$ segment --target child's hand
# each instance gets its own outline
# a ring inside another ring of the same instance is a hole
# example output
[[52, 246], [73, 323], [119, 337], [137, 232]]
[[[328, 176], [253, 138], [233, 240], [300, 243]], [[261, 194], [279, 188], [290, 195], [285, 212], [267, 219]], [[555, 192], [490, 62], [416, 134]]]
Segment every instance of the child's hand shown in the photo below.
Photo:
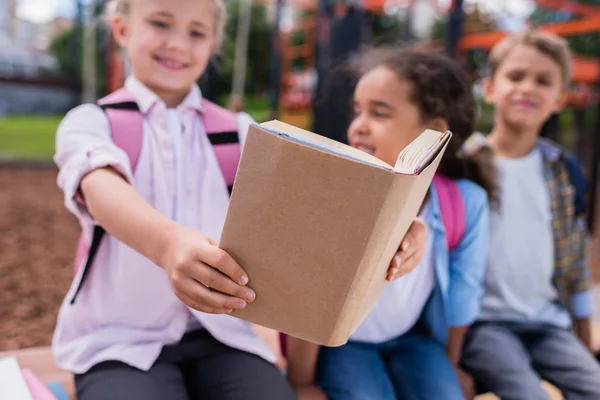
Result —
[[416, 268], [420, 262], [425, 251], [427, 232], [425, 223], [419, 218], [415, 218], [409, 229], [392, 261], [388, 270], [387, 280], [392, 281], [402, 276]]
[[242, 309], [255, 298], [255, 293], [245, 286], [248, 281], [247, 275], [228, 253], [219, 248], [214, 240], [197, 231], [181, 227], [177, 227], [166, 235], [164, 250], [161, 260], [161, 265], [167, 272], [173, 291], [181, 301], [190, 307], [202, 312], [217, 314], [229, 313], [234, 309]]

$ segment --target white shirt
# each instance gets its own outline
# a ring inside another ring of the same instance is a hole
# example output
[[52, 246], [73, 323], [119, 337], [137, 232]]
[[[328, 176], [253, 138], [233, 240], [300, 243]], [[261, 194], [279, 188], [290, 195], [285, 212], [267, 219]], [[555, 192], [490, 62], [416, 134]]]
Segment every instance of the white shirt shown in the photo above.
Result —
[[[111, 141], [107, 116], [95, 105], [84, 105], [70, 111], [58, 128], [55, 160], [59, 168], [58, 184], [64, 192], [66, 206], [79, 220], [85, 236], [90, 240], [94, 222], [87, 209], [76, 197], [81, 178], [92, 170], [109, 165], [120, 171], [146, 201], [163, 214], [175, 220], [181, 218], [182, 224], [219, 240], [227, 211], [229, 197], [226, 184], [198, 113], [201, 108], [200, 88], [195, 87], [176, 110], [177, 118], [167, 117], [166, 105], [153, 93], [134, 78], [127, 78], [126, 87], [134, 97], [144, 117], [143, 143], [135, 175], [131, 171], [127, 155]], [[253, 353], [273, 363], [276, 357], [268, 346], [254, 331], [249, 323], [227, 315], [213, 315], [191, 310], [174, 295], [165, 271], [109, 234], [103, 240], [88, 278], [75, 303], [69, 304], [84, 269], [80, 268], [60, 310], [52, 344], [57, 365], [75, 373], [83, 373], [95, 364], [108, 360], [118, 360], [143, 370], [150, 369], [164, 345], [178, 342], [190, 324], [205, 327], [216, 339], [229, 346]], [[240, 139], [243, 143], [251, 119], [240, 114]], [[174, 130], [178, 121], [182, 131]]]
[[480, 319], [522, 320], [527, 319], [546, 322], [557, 322], [561, 325], [569, 324], [568, 315], [553, 303], [557, 297], [557, 292], [552, 282], [555, 261], [550, 194], [544, 175], [542, 153], [536, 149], [524, 157], [516, 159], [496, 158], [499, 186], [501, 190], [501, 205], [499, 210], [492, 210], [490, 217], [491, 237], [487, 268], [485, 278], [485, 292]]
[[[350, 340], [355, 341], [374, 343], [382, 343], [400, 336], [410, 330], [419, 318], [435, 286], [436, 280], [434, 266], [433, 235], [428, 233], [425, 252], [418, 267], [406, 275], [387, 284], [378, 300], [359, 327], [351, 336]], [[431, 231], [432, 216], [431, 203], [427, 202], [421, 214], [427, 226], [428, 231]]]

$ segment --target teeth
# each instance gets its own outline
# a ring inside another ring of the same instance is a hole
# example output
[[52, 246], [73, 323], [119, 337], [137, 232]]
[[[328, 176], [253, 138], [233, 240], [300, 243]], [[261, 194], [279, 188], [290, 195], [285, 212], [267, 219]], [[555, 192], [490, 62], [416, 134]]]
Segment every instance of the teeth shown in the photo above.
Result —
[[184, 64], [179, 62], [162, 58], [159, 58], [159, 61], [164, 65], [169, 68], [178, 69], [184, 68], [185, 66]]

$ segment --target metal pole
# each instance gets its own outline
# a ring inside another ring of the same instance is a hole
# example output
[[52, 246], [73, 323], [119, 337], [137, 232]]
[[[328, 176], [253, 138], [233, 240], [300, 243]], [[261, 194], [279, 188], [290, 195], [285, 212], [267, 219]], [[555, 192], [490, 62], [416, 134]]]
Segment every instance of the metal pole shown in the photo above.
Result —
[[245, 90], [247, 58], [247, 51], [251, 24], [252, 8], [252, 0], [239, 0], [238, 5], [238, 20], [236, 38], [235, 57], [234, 72], [231, 99], [231, 106], [236, 112], [243, 111], [243, 102]]
[[276, 16], [272, 32], [271, 45], [272, 52], [271, 61], [271, 111], [270, 109], [271, 119], [277, 119], [279, 114], [279, 101], [281, 66], [281, 34], [280, 30], [282, 10], [284, 2], [283, 0], [277, 0], [276, 7]]
[[83, 101], [90, 103], [96, 101], [96, 24], [94, 16], [95, 12], [95, 1], [92, 1], [85, 6], [82, 43], [83, 53]]
[[72, 82], [73, 92], [76, 96], [75, 104], [81, 102], [81, 93], [80, 88], [81, 80], [79, 80], [81, 67], [81, 40], [83, 9], [83, 4], [82, 0], [75, 0], [76, 10], [76, 17], [73, 34], [71, 38], [70, 47], [71, 58], [69, 64], [70, 74], [70, 78]]
[[449, 57], [456, 59], [458, 54], [458, 45], [462, 34], [464, 17], [463, 8], [463, 0], [453, 0], [453, 2], [448, 18], [446, 41], [446, 52]]
[[317, 79], [312, 98], [313, 124], [312, 128], [315, 133], [322, 134], [326, 131], [326, 111], [324, 103], [322, 100], [323, 95], [324, 83], [328, 68], [328, 48], [330, 24], [330, 15], [327, 5], [327, 0], [319, 0], [316, 18], [315, 35], [315, 66]]

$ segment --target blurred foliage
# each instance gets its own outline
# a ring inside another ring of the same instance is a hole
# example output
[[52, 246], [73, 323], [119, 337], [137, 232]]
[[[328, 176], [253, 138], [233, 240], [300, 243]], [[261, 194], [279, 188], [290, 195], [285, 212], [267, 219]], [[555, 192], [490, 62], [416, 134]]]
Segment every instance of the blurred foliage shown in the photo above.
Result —
[[[53, 39], [50, 45], [50, 54], [57, 58], [59, 73], [63, 76], [73, 80], [80, 84], [82, 80], [83, 72], [83, 53], [80, 48], [89, 40], [79, 25], [75, 24], [72, 28], [65, 31]], [[105, 26], [101, 23], [102, 6], [98, 5], [95, 11], [95, 30], [97, 55], [96, 56], [96, 72], [97, 92], [102, 95], [105, 91], [105, 80], [107, 67], [106, 54], [107, 46], [109, 38], [109, 33]]]
[[[571, 35], [566, 38], [572, 51], [577, 54], [586, 56], [597, 57], [599, 52], [599, 37], [597, 33], [584, 33], [586, 34]], [[538, 7], [533, 13], [530, 18], [532, 25], [536, 26], [553, 23], [579, 19], [586, 16], [575, 15], [563, 10], [553, 10], [543, 9]], [[600, 12], [600, 0], [577, 0], [576, 3], [593, 6], [597, 6]]]
[[[271, 24], [268, 19], [267, 10], [267, 6], [261, 3], [253, 2], [251, 12], [252, 11], [250, 33], [248, 47], [248, 55], [246, 87], [246, 92], [251, 93], [260, 93], [266, 91], [269, 86], [269, 75], [271, 36]], [[220, 74], [222, 83], [221, 90], [230, 93], [233, 80], [233, 76], [235, 56], [235, 45], [238, 22], [238, 18], [239, 0], [230, 0], [226, 2], [228, 19], [225, 30], [225, 35], [218, 69]]]

